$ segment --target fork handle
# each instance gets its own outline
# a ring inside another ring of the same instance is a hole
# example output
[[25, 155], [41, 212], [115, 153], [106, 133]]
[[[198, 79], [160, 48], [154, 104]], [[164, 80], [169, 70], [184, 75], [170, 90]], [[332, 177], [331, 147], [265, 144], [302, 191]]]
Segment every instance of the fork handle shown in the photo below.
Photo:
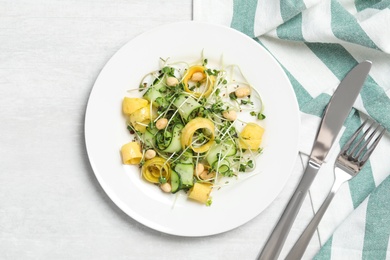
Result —
[[277, 259], [281, 251], [286, 239], [300, 209], [305, 198], [309, 188], [315, 177], [320, 167], [320, 165], [310, 159], [309, 162], [301, 180], [296, 189], [285, 209], [283, 213], [275, 227], [263, 249], [257, 259], [260, 260], [273, 260]]
[[351, 176], [337, 168], [335, 168], [335, 174], [336, 178], [332, 186], [331, 190], [321, 206], [311, 221], [295, 244], [286, 257], [285, 260], [297, 260], [302, 258], [305, 251], [323, 216], [339, 188], [340, 188], [342, 184], [351, 178]]

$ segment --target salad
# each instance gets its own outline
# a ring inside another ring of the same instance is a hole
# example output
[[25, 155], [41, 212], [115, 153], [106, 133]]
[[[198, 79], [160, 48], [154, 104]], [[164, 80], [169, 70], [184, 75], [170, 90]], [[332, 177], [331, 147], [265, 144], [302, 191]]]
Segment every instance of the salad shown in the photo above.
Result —
[[129, 90], [122, 103], [122, 111], [126, 118], [126, 124], [129, 131], [133, 135], [133, 140], [121, 146], [122, 164], [139, 165], [142, 178], [146, 181], [156, 185], [165, 193], [173, 194], [182, 191], [191, 199], [210, 206], [212, 201], [211, 193], [228, 183], [230, 178], [238, 178], [251, 172], [256, 168], [256, 158], [261, 155], [262, 149], [261, 143], [264, 130], [263, 121], [266, 117], [263, 113], [264, 108], [260, 95], [246, 80], [238, 65], [223, 65], [216, 68], [209, 65], [208, 60], [202, 57], [199, 61], [191, 64], [186, 62], [171, 62], [161, 59], [160, 69], [151, 72], [144, 76], [137, 88]]

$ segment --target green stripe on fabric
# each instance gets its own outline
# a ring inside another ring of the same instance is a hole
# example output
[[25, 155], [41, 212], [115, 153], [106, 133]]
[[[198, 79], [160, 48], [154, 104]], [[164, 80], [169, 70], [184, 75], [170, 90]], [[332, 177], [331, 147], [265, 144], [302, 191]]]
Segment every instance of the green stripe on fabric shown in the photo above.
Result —
[[331, 96], [325, 93], [323, 93], [313, 99], [309, 102], [305, 103], [305, 105], [306, 106], [302, 107], [301, 111], [308, 114], [315, 115], [319, 117], [322, 117], [324, 110], [329, 102], [331, 97]]
[[231, 24], [231, 27], [240, 31], [253, 38], [255, 36], [254, 33], [254, 27], [257, 4], [258, 0], [234, 0], [233, 3], [233, 16]]
[[370, 77], [368, 77], [363, 88], [361, 92], [361, 97], [365, 108], [370, 116], [380, 123], [390, 132], [390, 99], [386, 94], [383, 88], [382, 88]]
[[390, 0], [383, 0], [385, 1], [381, 1], [376, 4], [372, 6], [371, 7], [371, 8], [381, 10], [388, 8], [390, 8]]
[[381, 10], [385, 9], [390, 7], [390, 0], [355, 0], [355, 5], [358, 12], [362, 11], [363, 10], [369, 8]]
[[360, 170], [359, 174], [350, 181], [348, 183], [350, 190], [353, 206], [355, 210], [364, 200], [375, 188], [375, 183], [373, 175], [371, 166], [370, 161], [367, 161], [367, 162], [364, 167]]
[[331, 26], [333, 34], [338, 38], [342, 40], [364, 46], [368, 47], [373, 49], [380, 50], [376, 45], [369, 37], [361, 27], [357, 21], [355, 17], [353, 17], [337, 0], [331, 0]]
[[348, 51], [346, 51], [344, 47], [339, 44], [325, 43], [306, 43], [307, 47], [310, 48], [313, 53], [326, 65], [339, 80], [343, 79], [350, 69], [357, 65], [358, 62], [352, 57]]
[[[349, 181], [348, 183], [351, 195], [353, 206], [355, 210], [360, 204], [376, 187], [370, 163], [369, 160], [361, 170], [358, 175]], [[340, 147], [342, 147], [350, 138], [356, 130], [362, 123], [358, 110], [354, 110], [351, 117], [346, 120], [345, 125], [346, 129], [340, 139]]]
[[382, 260], [386, 259], [386, 254], [389, 241], [390, 231], [390, 200], [388, 197], [388, 192], [390, 189], [390, 176], [386, 178], [370, 196], [369, 198], [367, 207], [365, 233], [364, 241], [362, 259], [369, 259]]
[[[277, 34], [279, 38], [289, 40], [300, 41], [304, 41], [302, 30], [302, 11], [306, 9], [306, 7], [303, 1], [280, 0], [280, 11], [282, 18], [285, 23], [284, 23], [277, 27]], [[285, 22], [288, 21], [288, 23]]]
[[382, 0], [355, 0], [355, 6], [357, 11], [359, 12], [365, 9], [370, 8], [378, 3], [382, 2], [380, 1]]
[[326, 260], [331, 259], [332, 243], [333, 237], [330, 237], [326, 243], [325, 243], [317, 254], [313, 259], [314, 260]]
[[305, 3], [301, 0], [280, 0], [280, 10], [281, 16], [284, 22], [288, 21], [291, 22], [289, 20], [299, 14], [304, 10], [306, 9], [306, 7]]
[[281, 39], [297, 41], [305, 41], [303, 37], [302, 30], [302, 15], [301, 13], [290, 19], [288, 23], [285, 23], [279, 26], [278, 26], [276, 31], [279, 38]]
[[306, 104], [312, 101], [313, 99], [311, 96], [306, 90], [295, 78], [286, 68], [282, 66], [292, 85], [298, 102], [299, 108], [302, 111]]

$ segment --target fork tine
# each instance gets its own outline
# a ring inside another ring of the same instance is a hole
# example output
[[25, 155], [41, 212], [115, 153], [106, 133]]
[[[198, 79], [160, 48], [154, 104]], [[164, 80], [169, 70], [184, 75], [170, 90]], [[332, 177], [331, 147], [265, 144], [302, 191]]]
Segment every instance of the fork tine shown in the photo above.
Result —
[[[372, 144], [368, 149], [366, 153], [365, 153], [361, 159], [362, 163], [362, 166], [367, 161], [371, 154], [374, 150], [382, 137], [383, 136], [385, 132], [385, 128], [381, 127], [383, 126], [378, 125], [378, 126], [372, 134], [371, 134], [370, 138], [371, 140], [375, 133], [376, 133], [380, 130], [377, 129], [381, 129], [379, 134], [376, 138], [374, 142]], [[369, 144], [366, 141], [367, 145]]]
[[342, 148], [340, 152], [340, 154], [345, 153], [349, 150], [352, 144], [357, 137], [360, 132], [363, 128], [368, 122], [368, 119], [366, 119], [362, 124], [355, 132], [346, 143]]
[[376, 125], [375, 129], [373, 131], [363, 144], [361, 146], [359, 150], [355, 153], [356, 157], [357, 158], [358, 158], [362, 155], [364, 151], [368, 146], [372, 139], [379, 130], [379, 128], [381, 128], [382, 127], [378, 124], [373, 123], [368, 129], [367, 128], [364, 134], [361, 138], [360, 142], [362, 143], [363, 142], [366, 135], [370, 132], [373, 127], [374, 129], [374, 125]]
[[[364, 143], [357, 153], [356, 151], [364, 140], [367, 134], [368, 134], [375, 124], [374, 121], [363, 133], [363, 134], [360, 138], [354, 145], [352, 149], [346, 154], [353, 156], [351, 157], [359, 158], [360, 155], [359, 154], [361, 153], [368, 143], [367, 141], [365, 144]], [[372, 134], [368, 141], [369, 141], [373, 138]], [[367, 121], [366, 119], [365, 123]], [[363, 125], [364, 127], [364, 124]]]

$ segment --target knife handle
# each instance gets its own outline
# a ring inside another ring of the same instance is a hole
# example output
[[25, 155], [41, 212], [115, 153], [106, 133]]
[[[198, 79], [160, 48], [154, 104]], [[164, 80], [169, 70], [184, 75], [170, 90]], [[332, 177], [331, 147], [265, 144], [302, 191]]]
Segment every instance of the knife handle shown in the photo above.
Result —
[[293, 224], [305, 198], [309, 188], [315, 177], [320, 167], [319, 164], [310, 159], [308, 163], [307, 167], [296, 189], [274, 229], [260, 254], [257, 259], [260, 260], [276, 260], [280, 253], [288, 235]]

